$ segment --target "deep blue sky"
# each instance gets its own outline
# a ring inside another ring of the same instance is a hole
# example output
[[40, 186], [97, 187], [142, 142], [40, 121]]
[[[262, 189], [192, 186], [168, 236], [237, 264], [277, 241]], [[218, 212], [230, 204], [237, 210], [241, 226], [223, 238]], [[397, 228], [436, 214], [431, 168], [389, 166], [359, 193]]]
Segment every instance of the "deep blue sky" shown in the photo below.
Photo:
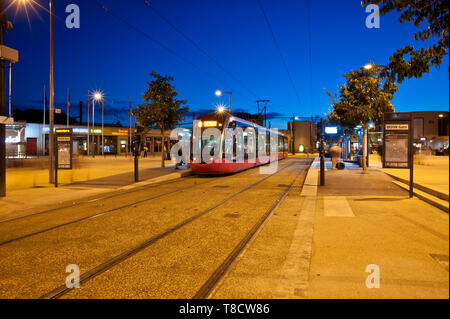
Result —
[[[153, 0], [151, 4], [244, 83], [260, 98], [271, 100], [268, 111], [291, 116], [294, 111], [297, 116], [321, 115], [328, 111], [331, 103], [323, 88], [334, 92], [336, 86], [344, 81], [342, 74], [371, 62], [385, 64], [396, 49], [408, 44], [421, 45], [413, 40], [413, 33], [418, 30], [411, 24], [400, 24], [395, 13], [381, 16], [381, 29], [368, 29], [365, 25], [366, 14], [359, 1], [335, 1], [331, 0], [311, 1], [312, 83], [311, 87], [308, 53], [307, 0], [261, 0], [264, 6], [300, 97], [299, 104], [256, 0]], [[180, 98], [188, 99], [191, 110], [196, 111], [212, 108], [219, 102], [228, 103], [228, 97], [218, 98], [213, 94], [216, 89], [233, 90], [232, 103], [233, 109], [243, 109], [256, 113], [256, 97], [225, 73], [157, 16], [140, 0], [98, 0], [106, 7], [214, 76], [213, 79], [166, 51], [106, 13], [89, 0], [56, 0], [54, 30], [55, 106], [65, 106], [67, 88], [70, 88], [72, 104], [87, 100], [87, 90], [102, 89], [106, 95], [107, 120], [127, 122], [126, 111], [131, 97], [134, 104], [141, 102], [141, 97], [152, 70], [173, 76]], [[20, 62], [13, 67], [13, 107], [42, 107], [43, 86], [49, 84], [49, 15], [42, 8], [36, 7], [40, 17], [33, 11], [29, 11], [29, 24], [24, 11], [18, 11], [14, 23], [14, 30], [6, 36], [6, 45], [20, 50]], [[447, 55], [440, 70], [434, 70], [420, 79], [412, 79], [401, 84], [393, 102], [396, 111], [431, 110], [449, 110], [449, 80]], [[65, 25], [65, 7], [71, 3], [79, 4], [81, 11], [81, 29], [67, 29]], [[273, 119], [272, 126], [286, 128], [286, 119]], [[7, 13], [12, 21], [16, 9], [11, 8]], [[47, 9], [48, 0], [35, 0]], [[13, 0], [6, 0], [6, 6]], [[78, 106], [73, 112], [78, 113]]]

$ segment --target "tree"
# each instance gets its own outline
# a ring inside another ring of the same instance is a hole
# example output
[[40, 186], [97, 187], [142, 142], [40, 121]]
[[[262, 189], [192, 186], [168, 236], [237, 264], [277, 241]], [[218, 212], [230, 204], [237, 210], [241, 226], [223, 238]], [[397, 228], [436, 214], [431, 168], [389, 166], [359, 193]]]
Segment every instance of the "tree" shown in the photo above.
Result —
[[146, 129], [153, 127], [160, 129], [162, 137], [161, 151], [161, 167], [165, 167], [164, 156], [165, 131], [172, 129], [180, 122], [184, 120], [183, 116], [190, 110], [185, 105], [187, 101], [175, 99], [179, 93], [175, 91], [175, 87], [170, 82], [174, 81], [172, 76], [162, 76], [154, 71], [151, 74], [152, 79], [146, 84], [148, 85], [147, 89], [143, 94], [143, 99], [144, 103], [133, 110], [133, 114], [136, 118], [138, 125]]
[[417, 49], [409, 45], [397, 50], [389, 59], [389, 63], [383, 69], [381, 73], [381, 77], [387, 77], [393, 82], [402, 83], [405, 78], [409, 79], [413, 77], [420, 78], [424, 73], [428, 73], [431, 67], [438, 67], [442, 64], [444, 55], [448, 55], [449, 43], [449, 24], [450, 24], [448, 0], [362, 0], [361, 6], [372, 4], [381, 5], [380, 14], [383, 15], [393, 10], [401, 13], [399, 20], [400, 23], [409, 22], [413, 22], [417, 28], [425, 21], [425, 27], [414, 35], [414, 39], [424, 41], [432, 38], [436, 38], [437, 42], [427, 48]]
[[363, 170], [366, 171], [366, 162], [365, 158], [366, 148], [366, 132], [369, 122], [373, 122], [377, 125], [381, 124], [383, 120], [383, 114], [386, 112], [394, 112], [393, 106], [390, 102], [393, 98], [394, 94], [397, 90], [396, 84], [388, 79], [386, 79], [383, 84], [380, 74], [382, 66], [369, 64], [369, 65], [345, 74], [346, 84], [338, 87], [339, 92], [338, 96], [339, 101], [333, 98], [331, 94], [325, 89], [331, 100], [333, 108], [329, 115], [330, 120], [336, 121], [348, 131], [353, 129], [357, 125], [363, 125]]

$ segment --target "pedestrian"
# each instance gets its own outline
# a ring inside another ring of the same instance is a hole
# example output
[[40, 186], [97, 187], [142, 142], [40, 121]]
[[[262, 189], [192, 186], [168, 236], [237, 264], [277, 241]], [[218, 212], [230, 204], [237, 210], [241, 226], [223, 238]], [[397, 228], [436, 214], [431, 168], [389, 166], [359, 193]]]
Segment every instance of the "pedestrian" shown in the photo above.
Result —
[[164, 154], [163, 157], [164, 155], [164, 160], [168, 160], [167, 151], [166, 145], [164, 143], [163, 150]]
[[146, 144], [144, 147], [144, 158], [148, 157], [147, 156], [148, 148]]
[[341, 157], [342, 149], [338, 144], [335, 143], [330, 147], [329, 152], [332, 158], [332, 168], [333, 170], [336, 169], [336, 164], [339, 158]]

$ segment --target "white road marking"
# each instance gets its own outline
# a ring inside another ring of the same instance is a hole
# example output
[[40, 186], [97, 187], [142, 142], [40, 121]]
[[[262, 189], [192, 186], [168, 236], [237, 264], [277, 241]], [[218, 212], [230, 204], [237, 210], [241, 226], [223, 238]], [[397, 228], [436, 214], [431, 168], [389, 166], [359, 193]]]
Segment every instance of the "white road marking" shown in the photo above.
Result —
[[353, 217], [355, 216], [345, 196], [327, 196], [323, 198], [324, 204], [324, 216], [343, 217]]

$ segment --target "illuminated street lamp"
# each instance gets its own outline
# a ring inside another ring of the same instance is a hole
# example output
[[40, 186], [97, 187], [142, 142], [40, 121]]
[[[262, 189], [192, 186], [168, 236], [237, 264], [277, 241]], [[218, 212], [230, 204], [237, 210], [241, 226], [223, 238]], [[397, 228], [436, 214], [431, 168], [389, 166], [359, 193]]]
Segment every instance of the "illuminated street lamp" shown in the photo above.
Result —
[[[54, 167], [55, 163], [54, 156], [54, 117], [54, 92], [53, 59], [53, 0], [49, 0], [49, 10], [48, 10], [50, 17], [50, 86], [49, 109], [49, 181], [52, 185], [55, 181], [54, 174]], [[22, 0], [18, 1], [15, 1], [10, 4], [10, 6], [18, 2], [17, 6], [37, 5], [42, 8], [42, 6], [33, 0]], [[1, 13], [3, 13], [3, 0], [1, 0]]]
[[[98, 92], [94, 92], [93, 98], [94, 96], [93, 103], [93, 129], [94, 127], [94, 113], [95, 101], [99, 102], [100, 100], [102, 104], [102, 144], [101, 142], [102, 148], [102, 155], [104, 155], [104, 95], [100, 92], [96, 91]], [[95, 129], [93, 133], [93, 139], [95, 136]], [[95, 148], [94, 150], [94, 157], [95, 155]]]
[[370, 62], [369, 64], [367, 64], [363, 67], [367, 70], [370, 70], [373, 66]]
[[216, 90], [215, 93], [215, 95], [219, 97], [224, 94], [228, 94], [229, 96], [229, 110], [228, 110], [231, 114], [231, 98], [232, 92], [224, 92], [220, 90]]
[[217, 112], [219, 113], [223, 113], [225, 110], [223, 106], [221, 104], [219, 107], [218, 105]]

